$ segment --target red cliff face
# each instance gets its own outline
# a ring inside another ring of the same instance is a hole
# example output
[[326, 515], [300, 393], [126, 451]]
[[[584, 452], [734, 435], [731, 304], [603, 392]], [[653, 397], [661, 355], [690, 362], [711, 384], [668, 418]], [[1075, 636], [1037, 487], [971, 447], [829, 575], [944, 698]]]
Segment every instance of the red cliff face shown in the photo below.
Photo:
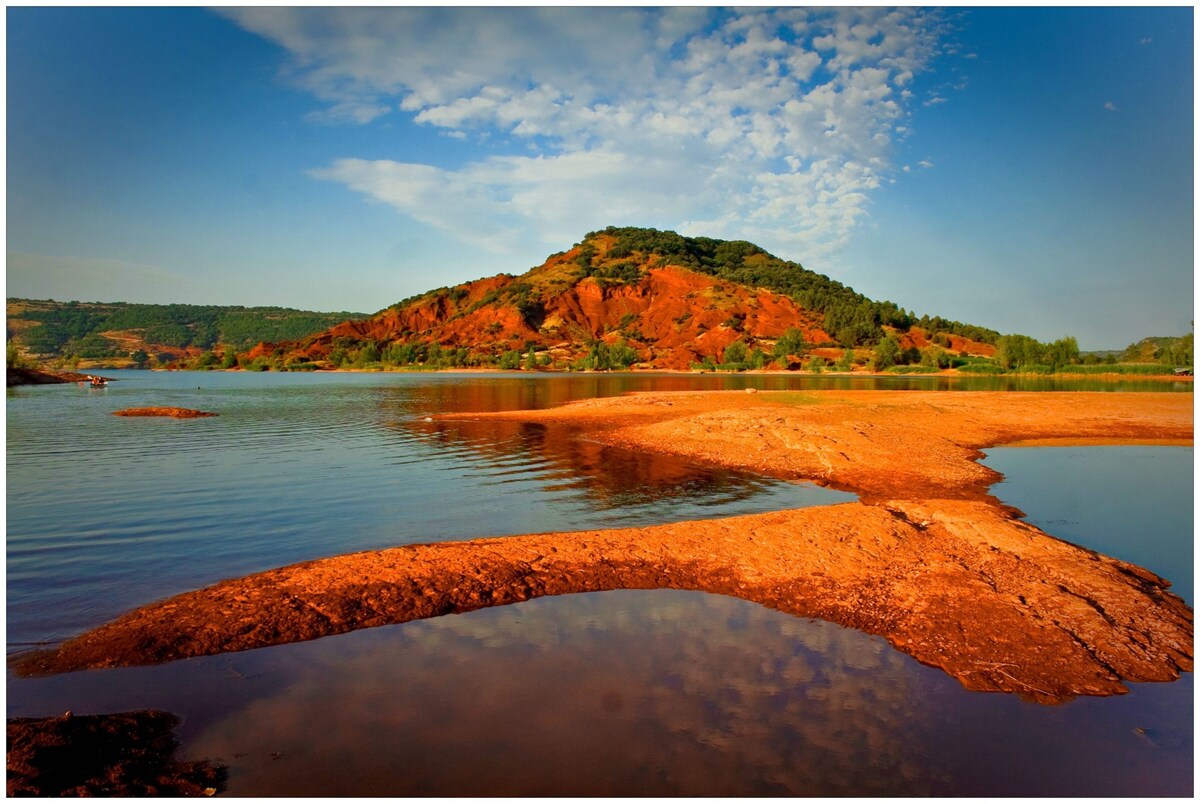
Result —
[[[597, 339], [612, 345], [622, 340], [637, 353], [639, 368], [686, 369], [707, 358], [719, 363], [724, 350], [736, 340], [769, 353], [775, 342], [787, 329], [798, 328], [810, 345], [836, 347], [820, 312], [802, 308], [790, 297], [764, 289], [749, 287], [669, 263], [654, 255], [640, 257], [637, 263], [607, 257], [609, 243], [602, 237], [589, 241], [601, 251], [589, 276], [579, 268], [580, 246], [556, 256], [520, 277], [500, 275], [433, 292], [366, 320], [347, 322], [297, 342], [259, 345], [247, 357], [280, 355], [287, 359], [326, 360], [337, 347], [355, 348], [369, 342], [382, 351], [392, 344], [415, 343], [465, 349], [478, 358], [495, 358], [507, 351], [525, 352], [532, 346], [563, 366], [584, 357]], [[953, 335], [952, 350], [989, 355], [993, 348]], [[914, 329], [902, 344], [923, 346], [930, 342], [924, 332]]]
[[962, 352], [987, 357], [992, 357], [997, 349], [993, 345], [974, 341], [959, 335], [945, 333], [935, 336], [918, 327], [912, 327], [900, 337], [900, 344], [902, 348], [923, 348], [933, 344], [955, 354]]
[[592, 277], [580, 279], [555, 292], [555, 282], [546, 282], [531, 294], [537, 312], [525, 315], [516, 299], [504, 293], [525, 278], [499, 276], [476, 281], [445, 292], [428, 295], [399, 309], [391, 308], [370, 319], [344, 323], [296, 343], [258, 345], [246, 357], [271, 356], [281, 347], [285, 356], [324, 360], [341, 341], [372, 342], [382, 349], [393, 343], [416, 341], [495, 355], [513, 349], [524, 352], [533, 343], [538, 349], [549, 348], [558, 359], [574, 360], [586, 353], [592, 340], [624, 341], [636, 351], [645, 367], [685, 369], [709, 356], [716, 361], [727, 346], [737, 340], [766, 349], [788, 328], [801, 328], [808, 343], [817, 344], [833, 340], [821, 327], [821, 316], [776, 293], [747, 288], [679, 267], [669, 265], [647, 269], [636, 282], [626, 283]]

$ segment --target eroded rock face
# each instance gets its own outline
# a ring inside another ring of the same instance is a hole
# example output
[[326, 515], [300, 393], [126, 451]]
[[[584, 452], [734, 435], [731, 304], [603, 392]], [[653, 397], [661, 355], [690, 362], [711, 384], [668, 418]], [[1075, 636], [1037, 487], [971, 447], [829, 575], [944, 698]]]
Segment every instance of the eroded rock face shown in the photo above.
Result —
[[178, 407], [144, 407], [142, 408], [132, 408], [115, 411], [113, 415], [131, 417], [157, 417], [192, 418], [213, 417], [220, 414]]
[[647, 394], [578, 403], [556, 410], [494, 415], [573, 426], [600, 440], [824, 482], [860, 492], [864, 502], [654, 527], [519, 536], [396, 548], [312, 561], [233, 580], [145, 607], [49, 651], [16, 659], [16, 672], [30, 674], [148, 663], [284, 643], [550, 595], [628, 588], [675, 588], [732, 595], [799, 616], [817, 617], [887, 638], [897, 648], [954, 676], [969, 689], [1005, 691], [1043, 702], [1124, 692], [1124, 681], [1165, 681], [1193, 668], [1193, 611], [1154, 573], [1047, 536], [985, 493], [998, 476], [975, 462], [981, 447], [1027, 438], [1062, 437], [1177, 441], [1191, 438], [1191, 399], [1160, 394], [923, 394], [911, 392], [823, 392], [808, 394]]
[[[787, 295], [726, 280], [676, 264], [649, 253], [619, 259], [634, 269], [633, 275], [621, 281], [581, 275], [577, 263], [582, 247], [575, 247], [518, 277], [499, 275], [470, 282], [397, 305], [369, 319], [347, 322], [297, 341], [258, 345], [245, 355], [250, 360], [275, 354], [325, 362], [343, 338], [384, 345], [400, 342], [436, 343], [495, 357], [508, 350], [534, 344], [557, 360], [572, 362], [587, 354], [593, 339], [614, 343], [619, 337], [637, 353], [640, 367], [683, 371], [707, 357], [718, 361], [727, 346], [736, 341], [767, 349], [789, 328], [799, 328], [808, 343], [834, 345], [834, 333], [826, 332], [824, 312], [803, 307]], [[957, 352], [991, 356], [995, 346], [943, 333], [943, 341]], [[918, 327], [897, 334], [903, 348], [926, 346], [933, 336]], [[599, 250], [602, 263], [611, 263], [606, 254], [615, 241], [603, 233], [589, 239], [588, 245]], [[821, 350], [824, 358], [840, 359], [843, 348]]]

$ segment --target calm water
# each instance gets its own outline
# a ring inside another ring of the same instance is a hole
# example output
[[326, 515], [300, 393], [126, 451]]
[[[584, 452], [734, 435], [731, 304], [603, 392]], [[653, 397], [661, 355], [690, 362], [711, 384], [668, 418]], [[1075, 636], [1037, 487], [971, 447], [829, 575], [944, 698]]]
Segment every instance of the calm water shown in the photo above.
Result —
[[1193, 487], [1193, 448], [1127, 446], [1041, 449], [1001, 448], [988, 450], [984, 464], [1005, 475], [1005, 480], [993, 487], [992, 493], [1027, 513], [1027, 521], [1060, 538], [1145, 567], [1173, 582], [1173, 591], [1194, 606]]
[[[716, 595], [662, 590], [577, 595], [366, 631], [305, 643], [144, 668], [89, 672], [36, 680], [8, 679], [8, 713], [15, 716], [157, 707], [181, 713], [185, 755], [223, 759], [230, 767], [231, 795], [718, 794], [1192, 795], [1192, 676], [1171, 684], [1138, 685], [1128, 696], [1044, 708], [1008, 696], [971, 693], [871, 636]], [[61, 639], [146, 601], [228, 577], [319, 556], [418, 541], [707, 517], [845, 500], [848, 495], [579, 442], [528, 424], [423, 422], [431, 411], [531, 408], [632, 390], [725, 387], [821, 387], [789, 377], [322, 375], [128, 374], [104, 392], [65, 386], [21, 390], [8, 396], [8, 641], [14, 643]], [[1191, 600], [1192, 451], [1176, 448], [991, 450], [986, 463], [1009, 475], [994, 491], [1055, 535], [1144, 564], [1172, 581]], [[150, 403], [219, 410], [220, 418], [188, 421], [113, 418], [111, 410]]]

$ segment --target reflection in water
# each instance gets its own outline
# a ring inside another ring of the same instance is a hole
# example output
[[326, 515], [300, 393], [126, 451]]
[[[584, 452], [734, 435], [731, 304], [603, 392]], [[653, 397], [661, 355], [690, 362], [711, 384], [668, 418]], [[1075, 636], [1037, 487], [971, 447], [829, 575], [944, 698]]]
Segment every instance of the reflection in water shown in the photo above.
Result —
[[[975, 694], [873, 638], [824, 623], [801, 620], [742, 601], [690, 592], [624, 591], [549, 599], [257, 651], [137, 668], [7, 681], [9, 716], [158, 708], [184, 715], [181, 737], [188, 757], [221, 757], [231, 765], [230, 791], [239, 794], [510, 794], [1191, 795], [1193, 679], [1137, 686], [1128, 696], [1038, 707], [1007, 695]], [[8, 639], [12, 642], [64, 637], [151, 600], [230, 577], [315, 557], [416, 541], [627, 524], [630, 512], [650, 522], [793, 507], [803, 488], [569, 440], [520, 423], [422, 422], [430, 412], [538, 407], [624, 391], [713, 388], [941, 388], [945, 379], [623, 375], [515, 378], [439, 375], [212, 375], [127, 372], [101, 396], [62, 386], [10, 392], [7, 409]], [[1086, 472], [1112, 461], [1101, 456], [1066, 471], [1027, 466], [1010, 476], [1054, 477], [1053, 492], [1032, 503], [995, 492], [1059, 536], [1057, 521], [1074, 517], [1054, 507], [1097, 486]], [[1169, 521], [1152, 511], [1133, 527], [1106, 532], [1124, 498], [1102, 492], [1079, 500], [1095, 513], [1086, 538], [1111, 537], [1116, 554], [1143, 542], [1142, 531]], [[217, 410], [221, 417], [188, 422], [117, 419], [109, 411], [148, 403]], [[1177, 472], [1155, 479], [1176, 509], [1191, 510], [1191, 485]], [[1150, 474], [1119, 461], [1111, 470], [1136, 489]], [[981, 378], [951, 388], [1010, 388], [1011, 379]], [[1088, 386], [1035, 379], [1027, 390]], [[1098, 391], [1131, 387], [1095, 382]]]
[[[483, 616], [451, 617], [307, 656], [302, 670], [281, 692], [206, 730], [190, 747], [191, 752], [225, 756], [257, 746], [281, 753], [280, 760], [250, 762], [232, 776], [231, 793], [335, 794], [373, 790], [399, 795], [633, 795], [914, 793], [928, 790], [931, 781], [921, 749], [894, 738], [894, 725], [918, 718], [902, 667], [906, 660], [880, 642], [829, 625], [806, 623], [737, 601], [695, 594], [612, 593], [522, 605]], [[343, 723], [334, 757], [307, 738], [313, 723]], [[354, 682], [331, 696], [328, 681], [333, 673]], [[880, 677], [896, 682], [880, 690]]]
[[[923, 746], [901, 738], [922, 719], [916, 685], [941, 675], [890, 649], [883, 641], [832, 625], [796, 619], [743, 601], [699, 593], [630, 591], [571, 596], [366, 631], [311, 642], [171, 665], [11, 682], [29, 703], [71, 686], [76, 709], [124, 707], [123, 694], [146, 702], [145, 689], [179, 689], [152, 702], [187, 715], [186, 755], [220, 757], [229, 763], [231, 795], [487, 795], [920, 794], [936, 790], [936, 776]], [[216, 676], [231, 690], [230, 699], [187, 696]]]
[[[766, 495], [784, 507], [836, 503], [856, 499], [853, 495], [807, 485], [789, 486], [773, 479], [738, 471], [697, 465], [675, 456], [622, 449], [582, 438], [568, 428], [535, 423], [494, 420], [440, 420], [433, 422], [412, 419], [394, 423], [390, 428], [399, 437], [416, 440], [415, 454], [453, 456], [458, 466], [471, 467], [466, 473], [478, 486], [505, 495], [521, 485], [536, 481], [543, 491], [563, 500], [572, 499], [584, 510], [604, 513], [604, 526], [670, 521], [681, 518], [682, 511], [695, 518], [719, 515], [708, 509], [719, 508], [722, 516], [748, 509], [738, 504]], [[579, 527], [594, 527], [595, 521], [580, 521]], [[762, 511], [765, 499], [757, 499], [755, 507]]]
[[799, 619], [737, 599], [681, 591], [620, 591], [553, 598], [344, 635], [310, 642], [144, 668], [86, 672], [42, 679], [9, 680], [10, 714], [45, 714], [68, 701], [77, 713], [153, 706], [184, 714], [183, 747], [186, 758], [218, 757], [230, 764], [230, 793], [236, 795], [1105, 795], [1190, 795], [1192, 779], [1191, 675], [1171, 684], [1138, 685], [1127, 697], [1079, 700], [1057, 708], [1026, 703], [1011, 695], [969, 693], [946, 675], [893, 650], [883, 640], [826, 623]]

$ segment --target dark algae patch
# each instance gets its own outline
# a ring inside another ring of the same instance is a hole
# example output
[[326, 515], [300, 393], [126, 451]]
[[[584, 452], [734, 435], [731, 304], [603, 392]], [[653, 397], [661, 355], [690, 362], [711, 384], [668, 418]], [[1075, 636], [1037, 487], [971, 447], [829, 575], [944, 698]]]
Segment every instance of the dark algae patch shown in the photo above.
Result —
[[49, 718], [12, 718], [7, 721], [7, 795], [53, 797], [96, 796], [191, 796], [212, 795], [224, 789], [225, 769], [207, 761], [183, 762], [173, 758], [179, 744], [173, 732], [179, 721], [175, 714], [150, 710], [100, 715], [65, 715]]

